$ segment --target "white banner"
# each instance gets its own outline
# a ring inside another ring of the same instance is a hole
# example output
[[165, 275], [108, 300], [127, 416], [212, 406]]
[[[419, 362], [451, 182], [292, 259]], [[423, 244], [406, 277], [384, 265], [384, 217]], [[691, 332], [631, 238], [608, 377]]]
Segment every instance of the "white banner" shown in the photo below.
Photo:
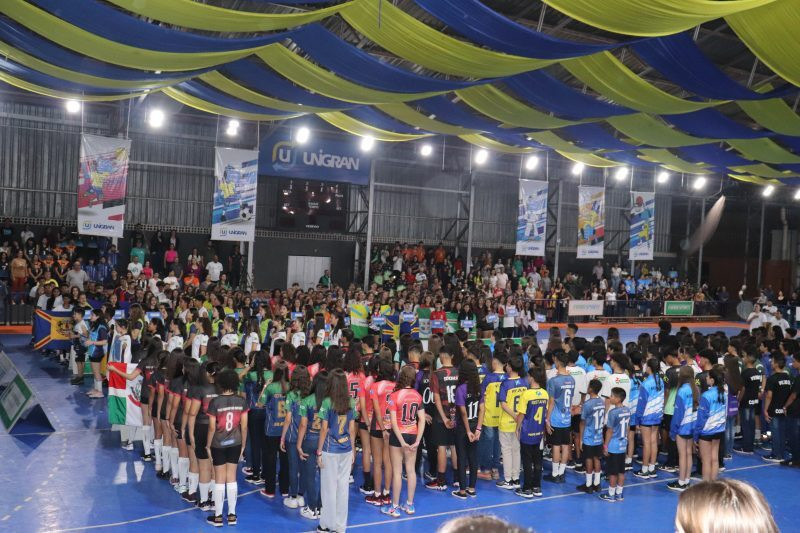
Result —
[[604, 221], [605, 199], [603, 187], [580, 186], [578, 192], [578, 225], [577, 248], [577, 258], [602, 258], [604, 251]]
[[585, 316], [602, 315], [604, 308], [604, 300], [569, 300], [568, 313], [569, 316]]
[[652, 260], [654, 248], [654, 231], [655, 221], [654, 217], [655, 209], [655, 194], [652, 192], [637, 192], [631, 191], [631, 198], [629, 248], [629, 258], [632, 260]]
[[94, 235], [110, 237], [122, 237], [124, 228], [125, 201], [128, 169], [131, 141], [124, 139], [83, 134], [81, 138], [77, 215], [78, 219], [78, 233], [85, 235]]
[[519, 180], [519, 199], [518, 220], [516, 238], [516, 255], [533, 256], [545, 256], [545, 250], [547, 211], [548, 181]]
[[243, 241], [255, 241], [255, 228], [258, 164], [258, 151], [216, 147], [215, 152], [215, 180], [212, 215], [212, 240]]

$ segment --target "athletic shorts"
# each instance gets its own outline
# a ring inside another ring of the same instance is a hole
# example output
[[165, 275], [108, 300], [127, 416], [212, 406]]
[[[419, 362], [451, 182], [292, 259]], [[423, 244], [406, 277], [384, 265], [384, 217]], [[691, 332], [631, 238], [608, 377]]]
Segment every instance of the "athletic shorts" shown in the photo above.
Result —
[[213, 466], [221, 466], [227, 464], [238, 464], [241, 453], [241, 444], [223, 448], [211, 448], [211, 453]]
[[725, 432], [721, 432], [719, 433], [707, 435], [701, 435], [700, 434], [699, 439], [705, 441], [709, 441], [721, 440]]
[[639, 424], [640, 428], [641, 427], [657, 428], [661, 427], [661, 423], [657, 423], [659, 424]]
[[183, 440], [184, 436], [182, 431], [181, 424], [176, 421], [172, 424], [176, 432], [176, 438], [179, 440]]
[[[395, 433], [392, 431], [389, 438], [389, 445], [395, 447], [401, 448], [402, 447]], [[416, 440], [416, 435], [412, 434], [408, 434], [402, 433], [402, 437], [406, 444], [413, 444]]]
[[384, 431], [377, 429], [370, 429], [369, 431], [370, 437], [378, 439], [383, 439], [383, 435]]
[[576, 414], [571, 416], [571, 432], [574, 433], [578, 433], [580, 432], [580, 428], [581, 416], [580, 414]]
[[550, 446], [569, 445], [571, 442], [571, 433], [569, 427], [560, 428], [556, 427], [553, 427], [553, 432], [547, 436], [547, 442]]
[[152, 401], [150, 402], [151, 416], [155, 419], [159, 419], [158, 414], [157, 395], [155, 390], [150, 390], [150, 394]]
[[207, 445], [208, 429], [208, 424], [199, 424], [195, 424], [194, 432], [195, 454], [197, 459], [208, 459]]
[[145, 386], [141, 387], [140, 396], [140, 403], [145, 404], [149, 405], [150, 404], [151, 392], [149, 388], [150, 387]]
[[86, 358], [87, 348], [79, 343], [77, 344], [73, 344], [74, 351], [75, 355], [75, 362], [85, 362]]
[[606, 465], [605, 469], [607, 475], [615, 475], [624, 474], [625, 470], [625, 463], [626, 453], [610, 453], [606, 460]]
[[584, 460], [594, 458], [600, 458], [603, 454], [603, 445], [583, 445], [582, 450], [582, 455]]
[[[102, 352], [99, 356], [95, 355], [92, 355], [88, 358], [91, 363], [101, 363], [103, 358], [106, 355]], [[93, 351], [96, 355], [97, 350]]]
[[669, 431], [671, 423], [672, 417], [672, 415], [668, 414], [664, 414], [661, 423], [661, 428], [666, 430]]
[[451, 446], [455, 445], [455, 429], [449, 429], [440, 421], [434, 421], [431, 427], [431, 437], [432, 443], [436, 446]]
[[369, 431], [367, 426], [365, 422], [360, 420], [358, 422], [358, 429], [361, 430], [365, 431]]

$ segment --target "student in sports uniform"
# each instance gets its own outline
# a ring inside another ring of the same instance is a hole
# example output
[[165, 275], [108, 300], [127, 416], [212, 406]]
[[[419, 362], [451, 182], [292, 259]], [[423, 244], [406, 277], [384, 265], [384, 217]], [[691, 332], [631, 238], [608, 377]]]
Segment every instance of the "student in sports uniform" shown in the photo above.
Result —
[[251, 469], [250, 474], [246, 476], [245, 481], [257, 485], [263, 483], [262, 468], [262, 460], [265, 444], [265, 432], [266, 408], [258, 403], [260, 392], [273, 380], [273, 374], [271, 370], [271, 361], [266, 351], [262, 349], [254, 352], [249, 370], [245, 375], [243, 380], [244, 396], [248, 404], [248, 437], [249, 462]]
[[733, 451], [742, 454], [752, 454], [754, 450], [756, 427], [755, 423], [761, 412], [761, 403], [762, 385], [764, 380], [763, 373], [757, 366], [758, 360], [757, 353], [754, 348], [744, 348], [744, 366], [742, 373], [743, 386], [739, 394], [739, 412], [742, 436], [741, 445], [733, 447]]
[[[237, 394], [240, 380], [234, 371], [227, 369], [218, 373], [214, 380], [220, 394], [209, 402], [207, 412], [209, 416], [208, 433], [208, 451], [214, 466], [214, 513], [206, 519], [209, 524], [219, 527], [223, 525], [222, 513], [225, 497], [227, 492], [228, 511], [227, 520], [228, 526], [237, 524], [236, 509], [236, 501], [238, 494], [236, 475], [237, 464], [242, 458], [242, 454], [247, 438], [247, 416], [248, 412], [246, 400]], [[272, 478], [274, 484], [274, 474]]]
[[575, 381], [575, 392], [572, 399], [571, 412], [571, 426], [572, 440], [575, 450], [574, 460], [572, 459], [567, 462], [567, 468], [575, 468], [577, 472], [583, 469], [583, 463], [579, 445], [581, 439], [580, 424], [581, 407], [584, 401], [587, 390], [588, 383], [585, 369], [578, 365], [579, 353], [573, 350], [567, 353], [569, 360], [567, 367], [568, 374], [572, 376]]
[[[470, 359], [464, 359], [459, 368], [459, 384], [456, 390], [455, 404], [456, 408], [456, 448], [459, 459], [458, 464], [458, 471], [459, 489], [452, 492], [453, 496], [464, 500], [469, 496], [476, 497], [475, 487], [477, 479], [478, 467], [477, 454], [485, 410], [478, 368], [474, 361]], [[469, 482], [467, 482], [467, 468], [469, 468]]]
[[[389, 445], [392, 464], [392, 504], [381, 507], [381, 513], [398, 518], [401, 510], [410, 515], [415, 514], [414, 499], [416, 484], [416, 451], [421, 441], [424, 431], [425, 419], [421, 396], [414, 388], [416, 377], [416, 368], [412, 365], [406, 365], [400, 370], [395, 390], [391, 393], [387, 402], [392, 429], [389, 438]], [[407, 476], [407, 496], [404, 504], [400, 504], [400, 497], [402, 486], [402, 475], [404, 465]]]
[[[418, 368], [415, 384], [415, 389], [421, 394], [423, 403], [422, 407], [425, 413], [424, 417], [426, 421], [424, 429], [423, 438], [424, 445], [428, 458], [431, 458], [435, 456], [437, 448], [432, 438], [432, 414], [435, 409], [432, 392], [430, 386], [431, 375], [433, 370], [434, 357], [431, 351], [426, 351], [421, 354], [419, 370]], [[423, 475], [425, 482], [436, 479], [438, 467], [436, 461], [428, 459], [426, 468]], [[417, 448], [416, 469], [418, 472], [422, 463], [422, 446]]]
[[503, 479], [496, 483], [496, 487], [511, 490], [519, 488], [520, 475], [521, 471], [520, 442], [517, 432], [517, 410], [521, 396], [528, 387], [527, 379], [521, 376], [524, 364], [522, 358], [519, 354], [514, 354], [509, 357], [506, 367], [507, 376], [500, 386], [497, 398], [500, 403], [501, 411], [498, 429], [503, 463]]
[[[188, 477], [190, 462], [187, 444], [182, 425], [184, 400], [188, 391], [188, 385], [184, 371], [186, 359], [182, 359], [180, 372], [173, 374], [170, 380], [168, 391], [170, 393], [167, 417], [169, 425], [176, 439], [177, 447], [172, 450], [172, 456], [177, 456], [177, 483], [174, 488], [181, 496], [188, 495]], [[172, 462], [172, 467], [176, 466], [176, 462]]]
[[210, 496], [212, 473], [211, 459], [208, 453], [208, 430], [209, 418], [207, 411], [210, 401], [218, 396], [214, 378], [219, 368], [218, 362], [206, 362], [200, 365], [197, 384], [189, 388], [189, 406], [187, 410], [187, 437], [194, 452], [198, 465], [198, 484], [199, 494], [197, 500], [197, 506], [204, 511], [213, 510], [213, 503]]
[[588, 389], [589, 398], [583, 403], [580, 426], [581, 432], [581, 440], [579, 444], [584, 461], [586, 480], [584, 484], [576, 487], [578, 491], [585, 492], [589, 494], [601, 492], [601, 458], [603, 454], [603, 431], [605, 423], [605, 401], [598, 396], [602, 388], [602, 384], [597, 378], [589, 382]]
[[321, 427], [321, 420], [315, 416], [319, 410], [324, 399], [329, 375], [328, 371], [324, 370], [315, 375], [310, 393], [300, 403], [297, 449], [301, 464], [301, 483], [305, 491], [305, 500], [306, 506], [301, 509], [300, 515], [308, 519], [315, 520], [319, 519], [321, 507], [319, 469], [315, 456], [319, 440], [319, 434]]
[[[362, 412], [359, 397], [364, 386], [365, 378], [360, 350], [351, 348], [346, 353], [341, 367], [345, 371], [348, 385], [348, 390], [351, 397], [355, 402], [358, 414], [356, 422], [360, 438], [360, 429], [364, 416]], [[369, 437], [360, 439], [362, 450], [362, 466], [364, 474], [364, 483], [361, 488], [365, 490], [371, 486], [371, 451], [369, 445]]]
[[168, 330], [166, 345], [166, 351], [171, 352], [176, 349], [182, 348], [184, 343], [184, 336], [186, 328], [183, 322], [180, 318], [175, 317], [170, 320]]
[[[569, 357], [560, 349], [555, 356], [556, 375], [547, 381], [548, 405], [548, 416], [547, 423], [548, 441], [552, 449], [552, 474], [544, 479], [559, 483], [565, 482], [565, 476], [566, 462], [569, 456], [572, 397], [575, 389], [574, 379], [568, 374], [566, 367]], [[594, 361], [599, 362], [599, 358]]]
[[[665, 399], [661, 430], [662, 446], [667, 450], [667, 459], [663, 466], [659, 466], [658, 469], [670, 473], [678, 471], [679, 457], [677, 446], [677, 442], [670, 438], [671, 421], [674, 411], [679, 379], [678, 373], [681, 366], [677, 348], [666, 344], [662, 349], [662, 360], [661, 367], [664, 377], [664, 391]], [[680, 353], [695, 353], [693, 346], [681, 346]]]
[[170, 472], [169, 481], [174, 486], [179, 485], [179, 471], [178, 467], [179, 445], [174, 427], [170, 419], [172, 407], [173, 387], [173, 381], [182, 375], [182, 369], [185, 356], [184, 351], [179, 349], [172, 352], [167, 359], [163, 382], [159, 384], [159, 401], [161, 405], [160, 412], [164, 435], [169, 437], [169, 447], [165, 441], [166, 454], [165, 461], [169, 461], [169, 468], [163, 469]]
[[89, 330], [84, 319], [84, 308], [78, 306], [73, 309], [72, 317], [73, 321], [73, 327], [71, 332], [72, 348], [74, 355], [73, 377], [70, 382], [73, 385], [82, 385], [84, 381], [84, 371], [87, 349], [86, 342], [89, 337]]
[[642, 468], [633, 475], [641, 478], [657, 478], [656, 465], [658, 450], [658, 433], [662, 422], [664, 405], [664, 390], [663, 381], [660, 372], [659, 362], [652, 358], [645, 362], [645, 372], [646, 378], [640, 387], [635, 417], [638, 421], [641, 433], [643, 447], [642, 456]]
[[[349, 500], [349, 476], [351, 467], [355, 460], [353, 444], [355, 437], [355, 402], [351, 399], [347, 389], [346, 375], [342, 369], [336, 369], [330, 372], [326, 397], [321, 405], [317, 416], [322, 421], [317, 452], [317, 459], [320, 470], [322, 506], [318, 531], [333, 531], [342, 532], [346, 530]], [[386, 361], [391, 366], [391, 361]]]
[[677, 443], [679, 463], [678, 479], [667, 484], [668, 489], [681, 492], [689, 487], [692, 467], [693, 447], [693, 434], [697, 413], [697, 406], [699, 399], [699, 391], [694, 382], [694, 372], [690, 366], [682, 366], [678, 372], [677, 392], [674, 402], [674, 409], [670, 426], [670, 439]]
[[374, 494], [374, 479], [372, 473], [372, 461], [371, 438], [369, 432], [369, 425], [373, 416], [372, 411], [373, 407], [369, 397], [369, 391], [375, 381], [377, 374], [377, 356], [373, 356], [369, 361], [365, 372], [365, 376], [359, 390], [357, 399], [359, 418], [357, 423], [359, 436], [362, 446], [362, 462], [364, 482], [358, 490], [367, 497]]
[[763, 458], [771, 462], [779, 462], [784, 460], [786, 436], [786, 411], [784, 407], [791, 393], [792, 382], [790, 376], [786, 370], [786, 358], [780, 351], [772, 354], [772, 374], [767, 380], [765, 391], [764, 407], [765, 419], [770, 426], [772, 433], [772, 453]]
[[171, 480], [171, 449], [175, 444], [172, 434], [167, 425], [166, 410], [168, 402], [168, 395], [167, 391], [168, 383], [167, 374], [168, 376], [170, 362], [183, 356], [182, 349], [175, 355], [168, 353], [164, 356], [160, 357], [159, 367], [153, 378], [155, 388], [154, 391], [156, 400], [155, 421], [159, 428], [162, 438], [162, 470], [156, 474], [161, 479]]
[[94, 379], [94, 388], [87, 393], [88, 398], [96, 399], [105, 397], [102, 390], [103, 379], [101, 372], [101, 363], [103, 358], [106, 354], [106, 350], [108, 343], [108, 329], [102, 311], [97, 309], [92, 309], [90, 316], [90, 322], [91, 326], [88, 339], [85, 343], [87, 347], [87, 355], [89, 359]]
[[480, 442], [482, 449], [479, 453], [481, 469], [478, 473], [478, 478], [485, 480], [499, 480], [500, 455], [500, 446], [498, 426], [502, 409], [498, 398], [498, 394], [501, 383], [507, 378], [504, 369], [508, 358], [502, 353], [497, 353], [491, 359], [491, 372], [486, 375], [481, 384], [483, 392], [485, 413]]
[[702, 476], [704, 481], [711, 481], [717, 478], [719, 470], [718, 456], [720, 441], [724, 432], [727, 406], [727, 402], [724, 379], [724, 370], [718, 364], [705, 373], [705, 378], [708, 388], [702, 395], [700, 399], [693, 434], [695, 443], [699, 441], [699, 453], [702, 465]]
[[606, 471], [609, 481], [608, 493], [601, 493], [600, 498], [607, 502], [623, 501], [623, 490], [625, 478], [625, 458], [627, 447], [628, 428], [631, 416], [630, 411], [625, 405], [625, 391], [620, 388], [613, 388], [611, 392], [611, 399], [612, 409], [608, 411], [604, 443], [604, 453], [607, 457], [606, 464]]
[[611, 388], [610, 383], [610, 372], [605, 369], [606, 359], [606, 353], [600, 348], [595, 348], [595, 350], [589, 358], [589, 362], [593, 368], [586, 373], [586, 378], [587, 382], [596, 379], [600, 381], [602, 386], [600, 397], [606, 400], [610, 397], [610, 392]]
[[200, 386], [201, 381], [200, 372], [200, 363], [193, 359], [187, 359], [184, 363], [184, 374], [186, 386], [186, 393], [182, 399], [181, 433], [184, 437], [187, 444], [188, 457], [189, 459], [187, 492], [182, 493], [183, 499], [190, 503], [197, 504], [199, 500], [197, 493], [199, 482], [199, 464], [193, 443], [193, 436], [190, 430], [189, 423], [190, 411], [193, 400], [192, 397], [193, 390]]
[[289, 471], [287, 454], [280, 450], [280, 440], [286, 413], [285, 407], [286, 395], [289, 389], [288, 380], [288, 368], [286, 362], [281, 360], [277, 360], [273, 365], [273, 381], [265, 386], [259, 398], [258, 405], [264, 405], [266, 412], [264, 429], [265, 437], [261, 467], [265, 486], [259, 493], [270, 499], [275, 497], [275, 487], [276, 469], [279, 461], [281, 466], [278, 472], [280, 493], [284, 496], [288, 495], [289, 485]]
[[516, 420], [517, 426], [516, 435], [520, 442], [521, 461], [524, 472], [524, 484], [514, 492], [518, 495], [525, 498], [542, 496], [541, 483], [542, 474], [543, 446], [548, 400], [548, 396], [542, 385], [546, 384], [546, 377], [543, 367], [535, 366], [528, 371], [528, 381], [529, 387], [522, 392], [516, 407]]
[[289, 496], [283, 500], [284, 506], [293, 509], [305, 507], [304, 487], [299, 485], [300, 475], [300, 462], [297, 450], [298, 429], [300, 418], [299, 409], [301, 400], [308, 396], [311, 386], [311, 380], [306, 366], [297, 364], [290, 380], [290, 389], [286, 396], [285, 411], [285, 417], [280, 440], [280, 448], [282, 452], [287, 454], [289, 467]]
[[442, 366], [432, 373], [430, 386], [433, 394], [434, 406], [432, 426], [432, 438], [437, 447], [437, 479], [433, 480], [426, 484], [426, 488], [443, 491], [447, 488], [446, 474], [447, 464], [446, 449], [450, 447], [453, 467], [456, 471], [458, 461], [455, 449], [455, 393], [458, 383], [458, 369], [453, 367], [453, 348], [444, 345], [439, 352], [439, 361]]
[[394, 378], [395, 372], [391, 359], [379, 356], [377, 360], [377, 372], [375, 381], [371, 386], [369, 392], [369, 401], [372, 406], [372, 417], [369, 424], [370, 432], [370, 445], [373, 461], [374, 494], [366, 497], [366, 502], [376, 506], [391, 505], [390, 491], [392, 475], [391, 459], [388, 441], [389, 437], [387, 425], [391, 424], [387, 408], [387, 401], [395, 386]]

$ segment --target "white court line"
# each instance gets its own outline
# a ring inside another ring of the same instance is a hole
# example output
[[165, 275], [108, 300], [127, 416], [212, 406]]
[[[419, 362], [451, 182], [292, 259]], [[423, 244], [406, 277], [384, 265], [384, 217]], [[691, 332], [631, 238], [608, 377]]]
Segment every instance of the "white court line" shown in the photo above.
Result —
[[[517, 505], [581, 495], [586, 496], [581, 492], [569, 493], [528, 500], [527, 499], [466, 509], [460, 509], [424, 515], [416, 515], [404, 518], [392, 519], [376, 522], [348, 525], [348, 529], [366, 527], [436, 517]], [[139, 523], [192, 511], [197, 511], [197, 507], [187, 507], [187, 508], [136, 519], [111, 523], [62, 529], [48, 530], [52, 533], [62, 533], [128, 525], [128, 524]], [[725, 473], [754, 469], [773, 466], [777, 466], [776, 462], [759, 465], [753, 465], [745, 467], [727, 469]], [[634, 487], [666, 482], [670, 479], [659, 479], [624, 486], [626, 489]], [[259, 492], [261, 488], [238, 494], [237, 499]]]
[[59, 430], [48, 432], [37, 432], [14, 434], [0, 434], [0, 438], [5, 437], [37, 436], [57, 435], [74, 433], [91, 432], [95, 432], [112, 431], [111, 428], [83, 428], [85, 429], [63, 430]]

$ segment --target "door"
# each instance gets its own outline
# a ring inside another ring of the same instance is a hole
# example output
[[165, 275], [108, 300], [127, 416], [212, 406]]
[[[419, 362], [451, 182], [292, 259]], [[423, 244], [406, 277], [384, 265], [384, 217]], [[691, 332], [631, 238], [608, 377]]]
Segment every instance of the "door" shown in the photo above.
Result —
[[305, 290], [316, 287], [319, 280], [323, 275], [326, 270], [330, 271], [331, 257], [303, 256], [289, 256], [288, 258], [287, 281], [287, 287], [292, 286], [295, 282], [299, 284], [301, 288]]

